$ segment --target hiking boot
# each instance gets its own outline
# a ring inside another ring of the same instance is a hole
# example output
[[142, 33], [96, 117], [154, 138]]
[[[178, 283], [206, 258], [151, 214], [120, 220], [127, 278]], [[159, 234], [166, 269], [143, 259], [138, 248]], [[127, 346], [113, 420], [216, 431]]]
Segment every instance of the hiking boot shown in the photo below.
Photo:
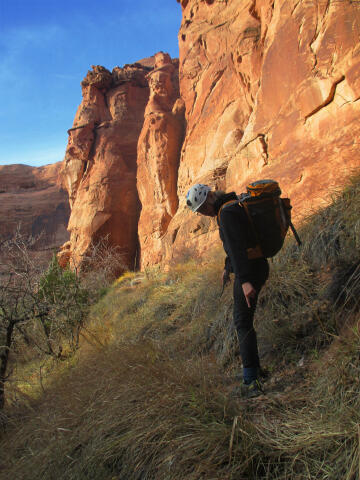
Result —
[[231, 393], [231, 396], [235, 397], [248, 398], [254, 398], [264, 394], [264, 391], [259, 381], [260, 380], [253, 380], [250, 384], [246, 384], [244, 382], [241, 386], [235, 387]]
[[[271, 376], [271, 374], [269, 370], [265, 368], [259, 367], [257, 373], [258, 378], [261, 379], [262, 382], [266, 382]], [[235, 381], [239, 382], [243, 380], [243, 374], [241, 373], [235, 375], [234, 380]]]

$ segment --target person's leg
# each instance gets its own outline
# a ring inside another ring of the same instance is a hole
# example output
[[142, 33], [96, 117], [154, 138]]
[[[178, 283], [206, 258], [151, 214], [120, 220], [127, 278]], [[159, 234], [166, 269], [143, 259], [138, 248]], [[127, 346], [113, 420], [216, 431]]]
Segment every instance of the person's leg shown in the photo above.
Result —
[[240, 353], [243, 365], [243, 377], [244, 383], [248, 384], [257, 379], [258, 371], [260, 366], [256, 333], [253, 326], [253, 321], [259, 292], [268, 277], [269, 269], [267, 262], [263, 262], [253, 273], [252, 283], [257, 292], [256, 296], [251, 303], [251, 308], [248, 307], [242, 288], [241, 282], [236, 277], [234, 284], [234, 306], [233, 317], [239, 340]]
[[257, 378], [257, 370], [260, 365], [258, 352], [256, 332], [253, 327], [253, 320], [257, 301], [257, 297], [252, 300], [250, 309], [247, 305], [246, 300], [242, 289], [242, 285], [239, 280], [235, 277], [234, 288], [234, 304], [233, 317], [239, 341], [240, 353], [243, 365], [244, 383], [249, 383]]

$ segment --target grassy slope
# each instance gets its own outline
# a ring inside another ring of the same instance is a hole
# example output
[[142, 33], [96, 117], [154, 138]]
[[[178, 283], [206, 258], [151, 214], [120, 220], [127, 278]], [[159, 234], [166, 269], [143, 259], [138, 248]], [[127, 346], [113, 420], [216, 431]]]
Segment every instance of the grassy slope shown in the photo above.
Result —
[[222, 255], [216, 254], [213, 262], [200, 266], [195, 260], [173, 267], [169, 273], [148, 272], [143, 276], [128, 274], [121, 278], [93, 310], [90, 331], [87, 335], [93, 345], [84, 344], [75, 364], [56, 376], [43, 395], [29, 406], [10, 410], [7, 427], [0, 445], [0, 479], [72, 479], [76, 480], [199, 479], [357, 479], [360, 474], [360, 403], [359, 384], [360, 362], [359, 304], [360, 292], [360, 178], [356, 177], [346, 190], [334, 198], [332, 205], [311, 217], [300, 233], [305, 243], [300, 252], [292, 239], [271, 264], [271, 277], [261, 296], [257, 317], [257, 327], [264, 365], [270, 368], [272, 376], [266, 384], [267, 396], [247, 402], [230, 398], [229, 393], [236, 382], [233, 377], [240, 369], [231, 317], [231, 288], [219, 299]]

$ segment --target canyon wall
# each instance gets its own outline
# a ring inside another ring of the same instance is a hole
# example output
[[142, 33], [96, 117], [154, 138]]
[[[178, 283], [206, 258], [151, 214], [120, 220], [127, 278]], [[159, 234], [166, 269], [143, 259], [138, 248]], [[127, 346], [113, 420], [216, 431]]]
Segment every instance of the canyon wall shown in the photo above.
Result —
[[0, 166], [0, 229], [1, 235], [0, 242], [13, 236], [18, 227], [23, 234], [32, 236], [38, 239], [34, 246], [35, 251], [42, 254], [45, 259], [50, 257], [53, 251], [58, 249], [61, 244], [68, 240], [69, 236], [66, 228], [69, 220], [70, 211], [67, 192], [62, 187], [60, 180], [60, 171], [63, 163], [59, 162], [54, 164], [40, 167], [33, 167], [21, 164]]
[[360, 1], [306, 0], [181, 0], [183, 18], [179, 34], [179, 62], [160, 52], [147, 64], [139, 63], [109, 72], [102, 67], [95, 67], [83, 81], [83, 100], [71, 129], [64, 167], [64, 178], [69, 192], [72, 211], [69, 226], [71, 238], [67, 248], [81, 258], [93, 240], [106, 234], [125, 251], [129, 266], [135, 266], [140, 251], [141, 267], [178, 260], [187, 255], [205, 255], [218, 240], [216, 223], [211, 219], [195, 215], [185, 207], [186, 190], [196, 182], [206, 183], [217, 189], [243, 191], [247, 182], [262, 178], [273, 178], [279, 181], [284, 194], [291, 197], [295, 219], [300, 222], [302, 217], [326, 202], [332, 189], [343, 184], [353, 169], [360, 167], [359, 141], [360, 133]]
[[142, 205], [138, 229], [141, 257], [141, 266], [146, 266], [161, 262], [163, 258], [163, 250], [162, 239], [166, 232], [169, 224], [178, 209], [177, 184], [177, 175], [184, 130], [184, 103], [179, 97], [178, 70], [178, 61], [173, 62], [168, 54], [158, 53], [155, 57], [154, 69], [147, 76], [150, 89], [150, 96], [146, 108], [143, 128], [138, 141], [138, 164], [137, 183], [140, 200]]
[[112, 72], [101, 66], [93, 66], [82, 82], [82, 91], [83, 99], [77, 111], [73, 126], [68, 132], [69, 138], [63, 166], [62, 177], [69, 194], [71, 213], [68, 228], [70, 232], [70, 241], [64, 245], [59, 255], [60, 264], [66, 264], [70, 257], [75, 264], [79, 265], [93, 243], [97, 242], [101, 237], [106, 237], [110, 245], [120, 246], [126, 266], [133, 269], [136, 265], [138, 248], [137, 228], [140, 206], [136, 184], [137, 160], [137, 142], [142, 128], [145, 108], [148, 100], [149, 92], [146, 76], [152, 68], [153, 60], [114, 68]]
[[353, 169], [360, 166], [359, 140], [360, 136], [360, 41], [360, 3], [347, 1], [269, 0], [182, 0], [183, 19], [179, 34], [180, 56], [180, 93], [185, 102], [187, 127], [178, 174], [179, 210], [170, 223], [163, 242], [167, 260], [186, 251], [203, 254], [213, 242], [218, 242], [215, 222], [189, 212], [184, 205], [184, 197], [189, 186], [196, 182], [207, 183], [214, 187], [229, 190], [244, 191], [246, 183], [259, 178], [274, 178], [280, 181], [284, 194], [290, 196], [294, 206], [293, 213], [298, 219], [325, 202], [331, 189], [342, 184]]

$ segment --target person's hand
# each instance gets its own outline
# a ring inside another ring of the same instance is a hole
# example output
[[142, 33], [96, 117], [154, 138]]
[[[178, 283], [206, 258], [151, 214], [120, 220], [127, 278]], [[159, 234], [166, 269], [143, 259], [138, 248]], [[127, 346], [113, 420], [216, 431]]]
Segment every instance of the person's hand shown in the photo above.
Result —
[[249, 309], [250, 307], [251, 309], [251, 299], [255, 298], [257, 293], [255, 289], [251, 283], [250, 282], [246, 282], [242, 284], [242, 286], [243, 292]]
[[222, 275], [222, 281], [224, 286], [226, 286], [226, 284], [230, 282], [230, 275], [229, 273], [225, 268]]

